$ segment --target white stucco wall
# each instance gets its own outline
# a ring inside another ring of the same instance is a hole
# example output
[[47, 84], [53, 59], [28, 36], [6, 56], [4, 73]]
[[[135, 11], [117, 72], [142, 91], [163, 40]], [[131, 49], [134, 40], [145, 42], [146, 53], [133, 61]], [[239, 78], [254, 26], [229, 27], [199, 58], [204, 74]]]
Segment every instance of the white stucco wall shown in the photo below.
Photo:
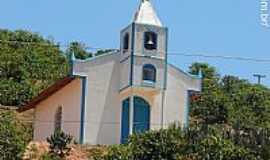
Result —
[[180, 70], [176, 68], [171, 65], [168, 65], [167, 84], [167, 88], [165, 94], [165, 101], [164, 114], [165, 126], [168, 126], [173, 123], [179, 123], [183, 125], [187, 123], [188, 113], [189, 108], [188, 99], [188, 92], [189, 90], [200, 91], [201, 89], [201, 80], [196, 78], [193, 78]]
[[120, 122], [121, 106], [119, 100], [120, 77], [119, 58], [119, 54], [113, 54], [111, 55], [106, 55], [98, 58], [92, 61], [88, 61], [75, 64], [75, 74], [78, 73], [85, 75], [87, 75], [87, 90], [86, 99], [85, 122], [85, 131], [84, 142], [92, 145], [101, 144], [116, 144], [120, 143]]
[[[101, 144], [119, 144], [121, 136], [121, 118], [122, 100], [131, 96], [138, 96], [144, 98], [151, 106], [150, 129], [160, 129], [162, 125], [166, 127], [175, 122], [179, 122], [183, 125], [187, 122], [188, 104], [188, 90], [195, 90], [200, 91], [201, 87], [201, 80], [190, 76], [172, 65], [168, 65], [167, 82], [167, 88], [163, 93], [164, 75], [164, 61], [156, 59], [137, 56], [134, 57], [134, 74], [133, 76], [134, 86], [119, 90], [129, 82], [130, 58], [124, 63], [120, 63], [120, 53], [115, 53], [84, 61], [74, 61], [74, 75], [78, 75], [85, 76], [87, 81], [86, 86], [86, 99], [84, 126], [84, 138], [83, 143], [92, 145]], [[36, 110], [35, 130], [34, 135], [35, 140], [44, 140], [54, 131], [54, 124], [55, 112], [58, 106], [63, 106], [63, 130], [72, 135], [79, 141], [80, 135], [80, 129], [82, 90], [82, 79], [76, 79], [44, 101], [39, 104]], [[153, 64], [157, 70], [157, 81], [155, 87], [146, 87], [142, 85], [142, 66], [145, 64]], [[162, 106], [164, 111], [162, 114]]]
[[130, 85], [130, 73], [131, 67], [130, 60], [131, 62], [130, 58], [132, 57], [129, 57], [127, 58], [119, 64], [120, 66], [119, 71], [120, 69], [120, 89], [123, 89], [129, 85]]
[[78, 142], [80, 137], [80, 125], [81, 103], [81, 79], [77, 78], [63, 88], [52, 95], [45, 100], [38, 104], [35, 109], [34, 130], [34, 141], [43, 141], [54, 132], [55, 118], [55, 114], [58, 107], [62, 105], [62, 130], [66, 133], [71, 134]]

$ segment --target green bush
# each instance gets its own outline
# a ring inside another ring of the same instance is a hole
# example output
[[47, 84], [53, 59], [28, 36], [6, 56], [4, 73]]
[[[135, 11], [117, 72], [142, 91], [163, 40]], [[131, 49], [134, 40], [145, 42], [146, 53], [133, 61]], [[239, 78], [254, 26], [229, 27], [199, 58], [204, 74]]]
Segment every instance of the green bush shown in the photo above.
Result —
[[125, 145], [117, 145], [109, 147], [108, 152], [105, 158], [105, 160], [130, 160], [131, 158], [131, 151], [129, 147]]
[[60, 158], [64, 158], [64, 157], [68, 156], [71, 149], [69, 146], [69, 144], [71, 144], [73, 140], [73, 137], [69, 135], [64, 133], [63, 131], [57, 130], [54, 133], [54, 134], [47, 138], [47, 142], [51, 145], [49, 145], [50, 153], [52, 155]]
[[186, 143], [185, 138], [184, 140], [184, 135], [180, 128], [173, 125], [168, 129], [164, 129], [157, 131], [151, 131], [141, 134], [135, 134], [130, 137], [127, 144], [121, 145], [117, 145], [108, 147], [105, 153], [95, 154], [92, 159], [97, 160], [178, 160], [180, 157], [180, 153], [184, 152], [184, 147]]
[[130, 160], [131, 158], [131, 153], [128, 146], [124, 145], [115, 145], [111, 146], [105, 146], [91, 147], [91, 148], [87, 150], [89, 159], [92, 160]]
[[198, 159], [202, 159], [229, 160], [246, 160], [250, 159], [250, 160], [254, 158], [249, 152], [249, 151], [241, 147], [235, 145], [229, 140], [227, 140], [219, 136], [215, 136], [213, 135], [204, 139], [198, 144], [199, 146], [199, 148], [197, 152], [196, 152], [198, 155]]
[[105, 152], [95, 155], [93, 159], [96, 160], [256, 160], [261, 158], [255, 158], [256, 154], [252, 152], [249, 148], [236, 144], [234, 140], [230, 138], [226, 138], [220, 130], [219, 126], [214, 126], [208, 127], [199, 125], [190, 127], [189, 129], [183, 130], [175, 125], [174, 125], [166, 129], [162, 129], [158, 131], [151, 131], [141, 134], [135, 134], [128, 138], [128, 143], [124, 145], [118, 145], [109, 147]]
[[128, 141], [128, 147], [130, 147], [130, 149], [133, 159], [143, 160], [147, 160], [151, 159], [156, 160], [174, 160], [178, 159], [180, 153], [182, 153], [186, 142], [184, 138], [184, 135], [180, 128], [174, 125], [167, 129], [162, 129], [158, 131], [153, 131], [147, 132], [143, 134], [136, 134], [131, 136]]
[[31, 129], [26, 126], [18, 121], [14, 112], [10, 111], [1, 111], [0, 109], [0, 160], [20, 160], [25, 150], [28, 143], [31, 139]]

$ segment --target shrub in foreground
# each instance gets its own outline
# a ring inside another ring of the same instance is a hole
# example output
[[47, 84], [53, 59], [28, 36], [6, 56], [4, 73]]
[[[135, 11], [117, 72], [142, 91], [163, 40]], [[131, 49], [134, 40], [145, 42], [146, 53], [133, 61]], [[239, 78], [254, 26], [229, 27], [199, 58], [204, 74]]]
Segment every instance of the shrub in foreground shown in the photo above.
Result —
[[175, 125], [173, 126], [172, 126], [168, 129], [162, 129], [158, 131], [153, 131], [147, 132], [143, 134], [136, 134], [130, 137], [128, 141], [128, 146], [130, 149], [132, 156], [133, 159], [144, 160], [154, 159], [157, 160], [166, 160], [166, 159], [170, 160], [174, 160], [178, 159], [181, 153], [183, 153], [185, 148], [186, 142], [184, 138], [184, 135], [180, 128]]
[[28, 143], [31, 139], [32, 134], [31, 133], [31, 129], [22, 123], [17, 120], [15, 113], [11, 111], [0, 111], [0, 160], [20, 160], [25, 150]]
[[213, 159], [226, 160], [256, 160], [255, 156], [249, 149], [244, 146], [237, 145], [230, 139], [226, 138], [219, 132], [214, 128], [210, 129], [207, 133], [203, 127], [192, 127], [188, 130], [184, 130], [174, 125], [167, 129], [162, 129], [158, 131], [151, 131], [141, 134], [135, 134], [130, 137], [127, 144], [123, 145], [119, 145], [108, 147], [108, 149], [103, 153], [94, 157], [94, 160], [209, 160]]
[[47, 142], [49, 143], [50, 154], [57, 157], [62, 158], [68, 156], [71, 149], [69, 146], [72, 142], [73, 141], [73, 137], [69, 135], [64, 133], [63, 131], [57, 130], [54, 133], [54, 134], [47, 138]]
[[[95, 150], [94, 152], [96, 153], [91, 153], [92, 157], [91, 155], [90, 160], [132, 160], [132, 156], [131, 155], [132, 153], [129, 147], [125, 145], [113, 145], [115, 146], [110, 146], [105, 149], [105, 152], [103, 147], [103, 150]], [[92, 148], [91, 152], [93, 152], [93, 150]]]

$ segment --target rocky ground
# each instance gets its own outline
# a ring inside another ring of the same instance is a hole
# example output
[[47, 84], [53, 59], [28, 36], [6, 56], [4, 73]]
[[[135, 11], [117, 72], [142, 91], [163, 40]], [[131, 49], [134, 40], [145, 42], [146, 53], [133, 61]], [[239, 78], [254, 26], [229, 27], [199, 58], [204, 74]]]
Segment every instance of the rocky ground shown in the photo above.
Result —
[[[27, 148], [27, 149], [24, 155], [23, 160], [39, 160], [42, 156], [43, 155], [49, 152], [49, 147], [48, 143], [44, 142], [31, 142]], [[76, 145], [72, 145], [71, 148], [72, 148], [69, 156], [65, 158], [67, 159], [65, 160], [88, 160], [86, 151], [85, 149], [81, 147]]]
[[[105, 153], [106, 151], [106, 147], [104, 146], [87, 146], [75, 145], [71, 145], [71, 151], [69, 155], [69, 156], [66, 157], [66, 160], [91, 160], [91, 157], [93, 157], [93, 155]], [[49, 152], [49, 144], [45, 142], [31, 142], [28, 146], [26, 151], [23, 157], [23, 160], [40, 160], [41, 156]]]

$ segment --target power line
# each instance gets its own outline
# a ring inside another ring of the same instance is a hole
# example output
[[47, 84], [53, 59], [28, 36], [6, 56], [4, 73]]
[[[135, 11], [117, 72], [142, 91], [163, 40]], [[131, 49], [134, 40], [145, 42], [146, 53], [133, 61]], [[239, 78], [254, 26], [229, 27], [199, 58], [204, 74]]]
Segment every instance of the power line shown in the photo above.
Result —
[[[231, 56], [218, 55], [200, 54], [191, 53], [177, 52], [170, 52], [172, 51], [166, 53], [169, 56], [178, 56], [193, 57], [210, 58], [215, 59], [234, 60], [240, 61], [259, 62], [270, 63], [270, 59], [264, 59], [247, 57]], [[32, 42], [14, 41], [0, 40], [0, 43], [19, 43], [27, 45], [34, 45], [49, 46], [64, 47], [68, 47], [71, 45], [65, 45], [58, 43], [57, 45], [41, 42]], [[119, 49], [111, 48], [104, 48], [98, 47], [86, 46], [85, 49], [98, 50], [105, 50], [120, 51]], [[140, 50], [130, 50], [129, 48], [128, 52], [134, 51], [135, 52], [140, 52]], [[157, 53], [165, 53], [163, 52], [154, 52]]]
[[[232, 56], [216, 55], [200, 54], [189, 53], [179, 52], [174, 52], [171, 51], [167, 52], [167, 55], [170, 56], [177, 56], [194, 57], [210, 58], [217, 59], [234, 60], [242, 61], [246, 61], [261, 62], [265, 62], [270, 63], [270, 59], [262, 59], [258, 58], [242, 57]], [[136, 52], [141, 52], [138, 50], [134, 50], [136, 54]], [[163, 52], [154, 52], [157, 53], [165, 53]], [[129, 50], [127, 51], [131, 51], [133, 50]]]
[[199, 54], [193, 54], [181, 53], [173, 52], [169, 52], [168, 55], [171, 56], [180, 56], [195, 57], [211, 58], [220, 59], [234, 60], [243, 61], [247, 61], [262, 62], [270, 62], [270, 59], [262, 59], [256, 58], [242, 57], [226, 56], [219, 55], [215, 55]]

